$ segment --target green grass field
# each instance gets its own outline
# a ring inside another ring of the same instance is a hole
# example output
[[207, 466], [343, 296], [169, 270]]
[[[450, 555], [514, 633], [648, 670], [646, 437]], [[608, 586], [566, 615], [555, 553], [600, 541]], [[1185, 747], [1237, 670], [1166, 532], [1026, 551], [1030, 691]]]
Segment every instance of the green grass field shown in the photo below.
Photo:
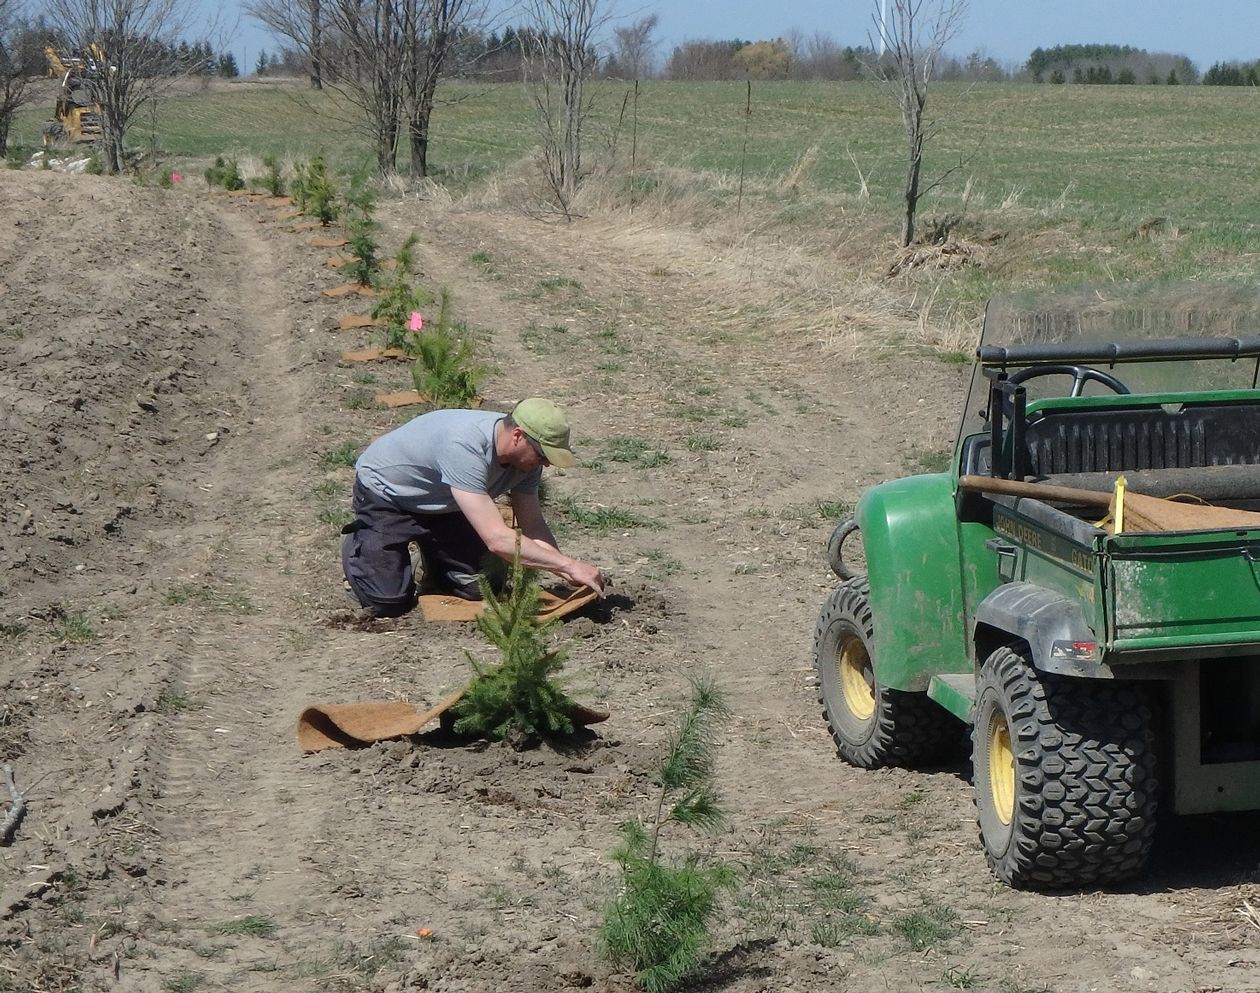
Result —
[[[980, 299], [1004, 284], [1146, 277], [1255, 277], [1260, 213], [1260, 134], [1254, 126], [1253, 90], [1241, 87], [1038, 86], [1015, 84], [935, 84], [928, 107], [942, 130], [928, 149], [928, 181], [952, 166], [955, 170], [920, 207], [924, 221], [949, 212], [966, 216], [961, 230], [1022, 238], [1018, 261], [1006, 272], [968, 272], [952, 280], [951, 297]], [[891, 93], [876, 85], [852, 83], [755, 83], [748, 117], [743, 83], [643, 83], [637, 107], [638, 188], [649, 190], [690, 173], [692, 189], [703, 191], [715, 209], [733, 208], [742, 164], [746, 179], [745, 204], [760, 205], [762, 221], [804, 241], [826, 243], [829, 228], [874, 230], [884, 240], [896, 231], [904, 155], [900, 122]], [[133, 145], [157, 145], [177, 158], [206, 159], [217, 153], [304, 158], [320, 153], [342, 170], [369, 163], [373, 157], [351, 109], [329, 94], [313, 94], [303, 87], [241, 85], [165, 98], [135, 126]], [[537, 139], [525, 91], [518, 85], [446, 84], [434, 119], [431, 155], [437, 179], [458, 192], [527, 155]], [[630, 147], [632, 111], [626, 85], [600, 82], [588, 132], [588, 162], [605, 155], [614, 135], [624, 159]], [[16, 122], [14, 141], [33, 144], [47, 109], [31, 107]], [[786, 188], [783, 180], [805, 156], [802, 182]]]

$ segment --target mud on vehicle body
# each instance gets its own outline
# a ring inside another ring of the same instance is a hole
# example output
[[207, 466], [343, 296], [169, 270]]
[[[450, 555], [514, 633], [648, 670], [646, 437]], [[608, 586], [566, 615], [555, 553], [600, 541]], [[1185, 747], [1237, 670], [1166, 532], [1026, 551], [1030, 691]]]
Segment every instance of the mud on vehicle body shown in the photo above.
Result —
[[[869, 489], [829, 544], [827, 556], [843, 582], [822, 607], [814, 639], [819, 697], [841, 757], [856, 766], [941, 764], [970, 724], [979, 837], [995, 876], [1017, 887], [1055, 889], [1110, 883], [1142, 872], [1150, 850], [1157, 811], [1181, 814], [1260, 809], [1260, 515], [1260, 310], [1260, 295], [1238, 287], [1130, 288], [1011, 299], [990, 304], [949, 472], [892, 480]], [[1174, 523], [1157, 530], [1139, 516], [1125, 526], [1121, 493], [1194, 500], [1225, 511], [1172, 503]], [[844, 546], [857, 530], [865, 552], [866, 576], [844, 561]]]

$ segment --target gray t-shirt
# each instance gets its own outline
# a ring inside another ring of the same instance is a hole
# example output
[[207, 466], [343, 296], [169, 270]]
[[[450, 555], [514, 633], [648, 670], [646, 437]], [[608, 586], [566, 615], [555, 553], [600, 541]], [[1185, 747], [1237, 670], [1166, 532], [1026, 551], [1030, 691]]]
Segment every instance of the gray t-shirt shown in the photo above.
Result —
[[369, 490], [392, 501], [398, 508], [415, 513], [448, 513], [458, 510], [451, 489], [488, 494], [492, 499], [510, 492], [537, 493], [542, 467], [527, 473], [499, 464], [495, 455], [495, 431], [504, 414], [474, 410], [444, 409], [424, 414], [377, 439], [362, 453], [356, 463], [357, 479]]

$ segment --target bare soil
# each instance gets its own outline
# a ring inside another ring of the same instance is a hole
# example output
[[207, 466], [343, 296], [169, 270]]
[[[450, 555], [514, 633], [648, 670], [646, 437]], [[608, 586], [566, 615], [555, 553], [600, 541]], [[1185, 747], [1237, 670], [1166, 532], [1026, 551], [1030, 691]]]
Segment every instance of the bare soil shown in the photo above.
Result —
[[[616, 584], [606, 605], [565, 625], [572, 693], [613, 713], [586, 738], [520, 752], [431, 733], [362, 750], [299, 754], [294, 721], [305, 704], [379, 698], [431, 704], [469, 677], [467, 654], [489, 657], [475, 629], [422, 622], [363, 623], [340, 586], [337, 525], [348, 504], [351, 471], [337, 459], [411, 414], [376, 407], [373, 392], [409, 386], [405, 366], [343, 366], [339, 354], [367, 338], [334, 328], [349, 305], [319, 295], [340, 279], [306, 235], [286, 231], [261, 202], [208, 194], [198, 182], [168, 192], [98, 177], [5, 172], [0, 179], [0, 488], [0, 753], [29, 799], [29, 812], [0, 856], [0, 990], [236, 990], [625, 991], [634, 984], [601, 956], [597, 928], [617, 880], [609, 856], [623, 820], [648, 813], [651, 769], [694, 674], [713, 674], [735, 710], [719, 758], [729, 825], [713, 839], [668, 836], [671, 853], [691, 847], [730, 862], [740, 877], [700, 990], [977, 989], [1008, 991], [1260, 990], [1260, 929], [1241, 912], [1257, 900], [1256, 818], [1166, 819], [1150, 875], [1122, 889], [1048, 896], [1014, 892], [991, 881], [978, 846], [967, 767], [863, 773], [837, 761], [816, 704], [809, 658], [816, 611], [835, 582], [822, 558], [834, 503], [853, 501], [870, 482], [918, 470], [951, 441], [963, 371], [912, 350], [834, 350], [775, 324], [773, 270], [727, 263], [733, 246], [691, 231], [595, 220], [553, 225], [515, 214], [396, 199], [381, 209], [386, 248], [419, 231], [425, 284], [447, 287], [494, 368], [485, 388], [491, 406], [541, 393], [571, 409], [581, 465], [549, 480], [564, 545], [604, 565]], [[598, 532], [566, 516], [567, 499], [580, 508], [628, 511], [649, 523]], [[633, 437], [668, 457], [616, 462], [610, 443]]]

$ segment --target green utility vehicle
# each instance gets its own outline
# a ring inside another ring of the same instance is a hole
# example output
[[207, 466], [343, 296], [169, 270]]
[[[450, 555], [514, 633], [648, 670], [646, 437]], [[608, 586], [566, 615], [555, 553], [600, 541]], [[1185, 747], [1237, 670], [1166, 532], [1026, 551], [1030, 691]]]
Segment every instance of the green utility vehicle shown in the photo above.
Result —
[[[814, 641], [819, 698], [842, 759], [857, 766], [940, 764], [954, 758], [969, 723], [980, 837], [992, 873], [1012, 886], [1050, 890], [1113, 882], [1143, 871], [1159, 810], [1182, 814], [1260, 809], [1260, 514], [1260, 292], [1196, 285], [1190, 288], [1109, 289], [992, 302], [986, 317], [950, 471], [890, 481], [868, 489], [829, 543], [828, 560], [843, 581], [822, 607]], [[1173, 510], [1171, 529], [1159, 530], [1134, 509], [1119, 528], [1115, 492], [1121, 476], [1130, 499]], [[847, 541], [860, 534], [866, 573], [846, 559]]]

